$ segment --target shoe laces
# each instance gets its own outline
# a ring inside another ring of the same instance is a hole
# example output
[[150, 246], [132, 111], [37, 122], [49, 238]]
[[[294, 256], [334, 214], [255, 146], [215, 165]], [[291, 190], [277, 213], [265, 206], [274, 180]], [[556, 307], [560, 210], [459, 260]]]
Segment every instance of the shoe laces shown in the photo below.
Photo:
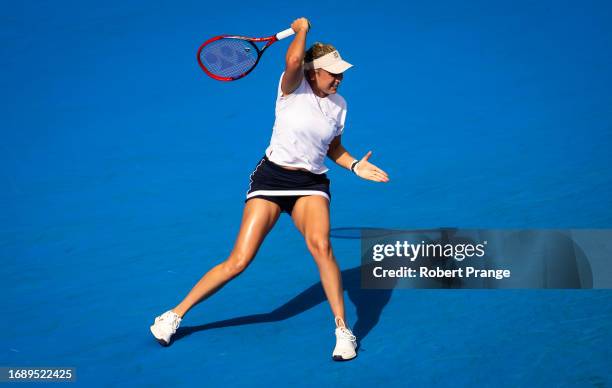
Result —
[[180, 319], [177, 314], [170, 313], [166, 313], [159, 317], [159, 322], [171, 325], [171, 327], [175, 330], [177, 329], [180, 323]]
[[344, 327], [338, 327], [339, 331], [340, 329], [340, 335], [343, 339], [347, 339], [351, 341], [356, 341], [356, 337], [348, 328]]
[[356, 336], [352, 333], [350, 329], [347, 328], [345, 323], [343, 319], [340, 317], [335, 317], [335, 322], [337, 327], [340, 331], [340, 337], [344, 339], [347, 339], [351, 341], [356, 341]]

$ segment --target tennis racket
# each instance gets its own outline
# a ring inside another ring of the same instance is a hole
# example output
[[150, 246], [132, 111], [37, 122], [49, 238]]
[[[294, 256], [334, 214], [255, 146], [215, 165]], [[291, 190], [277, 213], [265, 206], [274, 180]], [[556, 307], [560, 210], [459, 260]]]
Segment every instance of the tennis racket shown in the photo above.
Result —
[[[202, 44], [199, 48], [197, 54], [197, 60], [199, 65], [206, 74], [216, 80], [223, 81], [233, 81], [245, 77], [255, 68], [259, 61], [265, 50], [274, 43], [295, 34], [294, 29], [290, 28], [271, 36], [262, 38], [254, 38], [241, 36], [227, 35], [223, 35], [211, 38]], [[253, 42], [267, 42], [261, 49]]]

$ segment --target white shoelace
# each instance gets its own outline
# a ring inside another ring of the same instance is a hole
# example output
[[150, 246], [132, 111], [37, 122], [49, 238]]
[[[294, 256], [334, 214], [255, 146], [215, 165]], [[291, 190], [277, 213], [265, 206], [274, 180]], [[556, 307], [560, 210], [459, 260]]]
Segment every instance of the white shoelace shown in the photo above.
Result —
[[340, 336], [344, 339], [348, 339], [351, 341], [356, 341], [356, 336], [354, 336], [352, 332], [347, 328], [345, 323], [343, 319], [339, 317], [335, 317], [335, 321], [337, 328], [339, 328], [342, 335]]
[[159, 322], [164, 323], [170, 324], [173, 328], [175, 330], [178, 328], [179, 324], [179, 320], [178, 315], [170, 314], [165, 314], [160, 317], [159, 318]]
[[348, 339], [351, 341], [356, 341], [356, 336], [352, 334], [352, 332], [348, 329], [344, 327], [339, 327], [340, 331], [342, 335], [342, 338], [347, 339]]

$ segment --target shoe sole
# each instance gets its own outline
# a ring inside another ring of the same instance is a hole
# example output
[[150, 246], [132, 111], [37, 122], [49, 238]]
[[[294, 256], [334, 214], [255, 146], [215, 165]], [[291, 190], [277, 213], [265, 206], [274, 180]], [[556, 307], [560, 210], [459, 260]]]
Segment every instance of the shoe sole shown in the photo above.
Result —
[[357, 356], [357, 352], [354, 357], [348, 358], [344, 358], [341, 356], [340, 355], [332, 356], [332, 359], [335, 361], [343, 362], [344, 361], [349, 361], [355, 359]]
[[169, 345], [169, 342], [164, 341], [163, 339], [159, 338], [158, 337], [153, 328], [153, 326], [150, 326], [150, 330], [153, 335], [158, 343], [163, 346], [166, 347]]

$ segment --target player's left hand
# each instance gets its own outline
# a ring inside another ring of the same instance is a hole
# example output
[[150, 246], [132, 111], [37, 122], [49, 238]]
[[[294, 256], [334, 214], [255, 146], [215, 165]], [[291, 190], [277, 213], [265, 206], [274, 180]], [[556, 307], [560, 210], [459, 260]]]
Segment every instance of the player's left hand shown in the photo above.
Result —
[[382, 170], [375, 165], [369, 162], [368, 160], [372, 154], [372, 151], [369, 151], [356, 165], [354, 169], [356, 174], [361, 178], [377, 182], [382, 182], [386, 183], [390, 181], [387, 173]]

